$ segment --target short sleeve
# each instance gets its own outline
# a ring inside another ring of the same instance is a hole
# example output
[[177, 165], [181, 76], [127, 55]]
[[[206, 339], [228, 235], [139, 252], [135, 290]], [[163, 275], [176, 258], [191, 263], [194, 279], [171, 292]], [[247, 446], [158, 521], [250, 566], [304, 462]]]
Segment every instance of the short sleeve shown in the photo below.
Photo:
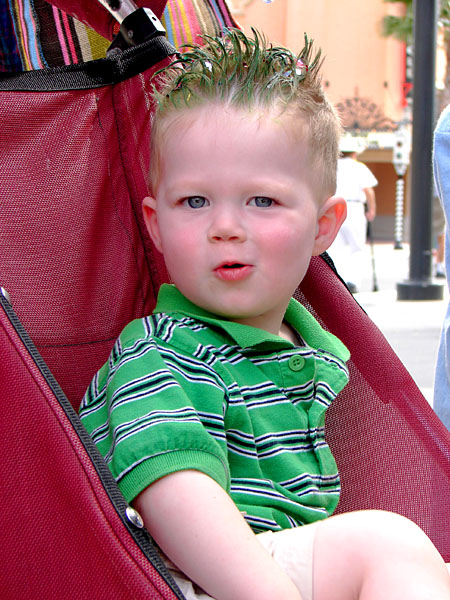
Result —
[[363, 163], [358, 162], [360, 170], [360, 184], [362, 189], [374, 187], [378, 185], [378, 181], [373, 174], [369, 168]]
[[206, 473], [228, 492], [229, 480], [224, 428], [224, 412], [225, 392], [213, 370], [207, 365], [182, 351], [167, 347], [151, 338], [135, 340], [124, 348], [118, 342], [107, 365], [99, 372], [89, 388], [80, 411], [80, 417], [106, 461], [127, 501], [131, 500], [150, 484], [164, 476], [180, 470], [193, 469]]

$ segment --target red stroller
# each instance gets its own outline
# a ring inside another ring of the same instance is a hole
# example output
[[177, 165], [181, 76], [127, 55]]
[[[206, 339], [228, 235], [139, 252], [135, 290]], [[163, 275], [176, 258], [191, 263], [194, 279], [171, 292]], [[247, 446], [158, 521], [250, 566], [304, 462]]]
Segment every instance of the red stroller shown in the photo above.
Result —
[[[107, 357], [114, 340], [127, 322], [152, 310], [158, 288], [168, 277], [161, 259], [147, 237], [140, 212], [149, 160], [150, 113], [150, 77], [175, 51], [156, 28], [141, 44], [115, 53], [99, 61], [6, 76], [0, 79], [0, 248], [0, 284], [10, 295], [0, 297], [0, 387], [3, 399], [0, 438], [4, 470], [1, 497], [2, 565], [0, 585], [3, 599], [45, 598], [148, 598], [157, 599], [182, 598], [135, 514], [126, 504], [98, 452], [80, 424], [75, 411], [92, 376]], [[446, 561], [450, 561], [450, 437], [387, 342], [347, 290], [325, 258], [315, 258], [297, 295], [321, 323], [344, 341], [351, 351], [351, 382], [331, 408], [327, 417], [328, 439], [341, 471], [343, 492], [339, 512], [374, 507], [402, 513], [418, 523], [432, 539]], [[111, 32], [111, 20], [102, 6], [86, 2], [86, 18], [102, 33]], [[159, 14], [165, 2], [148, 2]]]

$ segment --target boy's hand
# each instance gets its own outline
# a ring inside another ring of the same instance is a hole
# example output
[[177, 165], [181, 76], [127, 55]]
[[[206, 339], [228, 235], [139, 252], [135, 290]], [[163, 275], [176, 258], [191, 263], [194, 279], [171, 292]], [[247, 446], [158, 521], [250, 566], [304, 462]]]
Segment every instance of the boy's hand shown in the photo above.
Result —
[[216, 600], [301, 600], [300, 593], [290, 579], [260, 543], [229, 496], [213, 479], [198, 471], [186, 470], [166, 476], [145, 489], [135, 500], [133, 504], [143, 517], [146, 527], [156, 542], [177, 567]]

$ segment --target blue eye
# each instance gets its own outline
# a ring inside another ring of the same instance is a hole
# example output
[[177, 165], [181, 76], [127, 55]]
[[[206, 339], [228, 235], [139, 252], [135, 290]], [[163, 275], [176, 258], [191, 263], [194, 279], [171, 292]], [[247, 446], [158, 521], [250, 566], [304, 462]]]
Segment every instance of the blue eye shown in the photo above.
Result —
[[184, 200], [185, 204], [186, 202], [190, 208], [197, 209], [202, 208], [208, 204], [208, 200], [206, 198], [198, 196], [192, 196], [194, 197], [189, 197]]
[[258, 207], [264, 208], [272, 206], [274, 202], [271, 198], [263, 197], [255, 197], [251, 199], [250, 203], [255, 206]]

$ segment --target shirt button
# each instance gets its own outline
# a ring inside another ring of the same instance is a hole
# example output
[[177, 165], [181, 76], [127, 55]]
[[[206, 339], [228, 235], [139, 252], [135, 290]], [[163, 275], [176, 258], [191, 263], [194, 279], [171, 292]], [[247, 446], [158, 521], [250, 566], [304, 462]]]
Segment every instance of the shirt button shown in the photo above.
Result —
[[305, 359], [302, 356], [298, 355], [294, 355], [296, 356], [293, 356], [289, 359], [288, 364], [289, 368], [293, 371], [299, 371], [303, 368], [305, 363]]

